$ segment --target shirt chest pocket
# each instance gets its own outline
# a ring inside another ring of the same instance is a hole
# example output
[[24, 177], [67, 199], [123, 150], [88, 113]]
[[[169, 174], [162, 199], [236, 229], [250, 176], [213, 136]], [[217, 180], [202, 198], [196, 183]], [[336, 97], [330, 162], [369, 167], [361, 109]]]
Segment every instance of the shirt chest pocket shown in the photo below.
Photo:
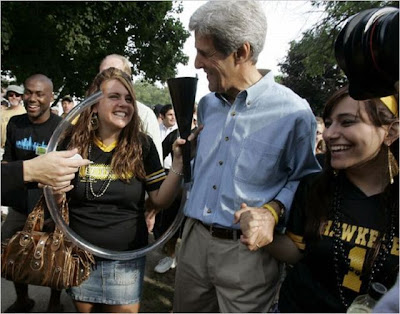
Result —
[[255, 185], [261, 185], [265, 184], [269, 181], [274, 181], [279, 172], [279, 163], [278, 163], [282, 150], [282, 149], [273, 145], [252, 139], [245, 139], [240, 151], [235, 164], [234, 175], [235, 180]]

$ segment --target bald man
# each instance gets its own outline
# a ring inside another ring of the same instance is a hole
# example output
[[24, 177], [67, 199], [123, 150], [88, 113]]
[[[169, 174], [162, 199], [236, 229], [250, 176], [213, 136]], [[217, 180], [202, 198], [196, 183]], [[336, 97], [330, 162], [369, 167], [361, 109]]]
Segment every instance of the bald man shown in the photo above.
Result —
[[[24, 105], [27, 113], [22, 115], [15, 116], [10, 119], [7, 128], [5, 151], [3, 157], [3, 162], [8, 162], [24, 160], [29, 160], [45, 153], [49, 141], [58, 124], [63, 118], [51, 113], [50, 106], [53, 99], [53, 83], [49, 78], [42, 74], [37, 74], [26, 79], [24, 86], [25, 88], [23, 98]], [[1, 229], [1, 236], [3, 240], [9, 238], [17, 232], [23, 229], [27, 216], [41, 196], [42, 192], [35, 183], [28, 183], [23, 190], [16, 189], [9, 192], [9, 196], [10, 204], [2, 204], [10, 207], [7, 217]], [[27, 313], [34, 307], [34, 301], [28, 297], [28, 286], [24, 284], [14, 284], [16, 289], [17, 299], [5, 312]], [[59, 312], [60, 306], [60, 292], [52, 291], [51, 300], [49, 306], [49, 310]]]
[[[153, 111], [147, 106], [137, 101], [138, 113], [140, 118], [142, 122], [143, 131], [149, 135], [152, 139], [158, 151], [161, 164], [163, 163], [162, 147], [158, 121]], [[131, 78], [132, 74], [130, 65], [129, 60], [123, 56], [116, 54], [112, 54], [105, 57], [100, 64], [99, 71], [100, 72], [111, 67], [113, 67], [121, 70], [128, 74]]]

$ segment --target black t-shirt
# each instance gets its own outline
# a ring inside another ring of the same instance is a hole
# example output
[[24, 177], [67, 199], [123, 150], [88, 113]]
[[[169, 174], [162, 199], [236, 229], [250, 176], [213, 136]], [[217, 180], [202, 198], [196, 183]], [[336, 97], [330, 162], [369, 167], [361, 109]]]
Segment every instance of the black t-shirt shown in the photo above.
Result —
[[[142, 145], [143, 151], [143, 160], [146, 176], [146, 180], [139, 180], [131, 173], [129, 184], [112, 175], [110, 183], [104, 194], [98, 198], [94, 197], [90, 189], [86, 174], [86, 168], [82, 167], [75, 179], [74, 184], [75, 188], [68, 194], [70, 215], [70, 228], [90, 243], [100, 247], [112, 250], [121, 251], [136, 249], [147, 245], [148, 234], [144, 216], [144, 203], [145, 191], [152, 191], [158, 189], [165, 178], [165, 172], [161, 165], [156, 148], [150, 137], [148, 137], [148, 143]], [[100, 194], [101, 188], [107, 185], [109, 171], [114, 149], [101, 149], [101, 144], [96, 140], [97, 145], [93, 144], [90, 158], [94, 163], [89, 166], [94, 194]]]
[[173, 155], [173, 151], [172, 148], [173, 144], [178, 137], [178, 134], [179, 130], [177, 129], [167, 135], [164, 139], [162, 143], [163, 155], [163, 159], [165, 159], [171, 152]]
[[[39, 124], [35, 124], [30, 121], [27, 114], [13, 116], [9, 121], [7, 127], [7, 134], [5, 147], [5, 151], [3, 157], [3, 161], [9, 161], [28, 160], [38, 156], [37, 151], [45, 151], [45, 150], [52, 135], [62, 118], [52, 113], [51, 112], [49, 119], [43, 123]], [[21, 212], [26, 213], [32, 209], [40, 197], [42, 193], [41, 189], [38, 188], [36, 183], [31, 183], [26, 185], [25, 190], [9, 191], [13, 194], [7, 199], [12, 200], [6, 204]]]
[[[342, 312], [346, 311], [340, 300], [334, 264], [334, 245], [332, 226], [333, 216], [332, 212], [328, 214], [328, 223], [320, 241], [310, 243], [304, 242], [303, 236], [307, 217], [307, 202], [305, 197], [310, 189], [313, 181], [316, 178], [315, 174], [307, 177], [301, 182], [295, 197], [287, 227], [287, 233], [300, 249], [304, 250], [304, 257], [289, 271], [280, 291], [279, 306], [280, 312]], [[356, 296], [367, 292], [369, 280], [369, 275], [359, 275], [366, 268], [366, 258], [373, 245], [378, 234], [377, 230], [381, 230], [385, 223], [381, 209], [381, 194], [368, 197], [344, 176], [343, 181], [343, 198], [341, 202], [341, 211], [343, 215], [340, 224], [344, 241], [344, 249], [345, 255], [354, 269], [340, 276], [340, 281], [344, 295], [348, 304], [352, 302]], [[399, 249], [398, 224], [396, 223], [396, 230], [391, 251], [387, 257], [382, 270], [374, 280], [383, 284], [389, 289], [394, 283], [397, 277], [399, 261]], [[340, 253], [339, 253], [340, 269], [349, 269]]]
[[7, 127], [7, 136], [3, 158], [4, 161], [28, 160], [38, 156], [37, 155], [36, 150], [41, 148], [46, 149], [49, 141], [52, 135], [62, 118], [52, 113], [51, 112], [49, 119], [43, 123], [39, 124], [35, 124], [30, 121], [27, 114], [13, 116], [9, 121]]
[[2, 164], [1, 165], [1, 181], [3, 185], [1, 188], [1, 196], [2, 204], [8, 204], [13, 202], [9, 198], [11, 193], [15, 192], [17, 190], [24, 191], [23, 166], [22, 161], [16, 161]]

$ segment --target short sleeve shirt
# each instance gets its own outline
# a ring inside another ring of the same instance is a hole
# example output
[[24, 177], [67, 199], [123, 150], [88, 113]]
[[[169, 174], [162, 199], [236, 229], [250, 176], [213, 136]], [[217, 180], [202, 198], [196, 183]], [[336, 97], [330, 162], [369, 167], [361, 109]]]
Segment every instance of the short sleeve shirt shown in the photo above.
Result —
[[[333, 214], [331, 209], [328, 213], [328, 221], [322, 235], [321, 240], [311, 243], [304, 240], [305, 228], [307, 217], [307, 194], [313, 187], [314, 181], [318, 176], [310, 175], [301, 182], [295, 197], [287, 228], [287, 233], [300, 249], [304, 251], [304, 257], [289, 271], [281, 290], [280, 301], [280, 311], [285, 312], [342, 312], [346, 311], [340, 300], [334, 263], [334, 249], [333, 220]], [[339, 279], [346, 302], [350, 304], [357, 295], [367, 293], [370, 273], [365, 271], [369, 254], [373, 248], [379, 232], [386, 223], [381, 208], [382, 194], [367, 196], [343, 175], [340, 227], [342, 231], [342, 238], [344, 245], [344, 254], [340, 254], [338, 265], [340, 272]], [[396, 231], [392, 246], [381, 271], [374, 279], [389, 288], [393, 285], [397, 277], [399, 261], [399, 248], [398, 227], [396, 222]]]
[[[92, 150], [90, 158], [94, 163], [89, 166], [90, 174], [86, 169], [80, 171], [75, 180], [74, 189], [69, 193], [70, 225], [71, 229], [91, 244], [111, 250], [121, 251], [137, 249], [146, 245], [148, 234], [144, 216], [144, 209], [145, 191], [152, 191], [158, 189], [165, 178], [165, 173], [161, 165], [157, 151], [152, 140], [148, 136], [149, 148], [143, 146], [143, 160], [146, 178], [142, 180], [136, 178], [134, 174], [129, 175], [130, 179], [129, 184], [113, 175], [109, 178], [110, 165], [114, 151], [103, 151], [99, 146], [92, 144]], [[92, 183], [92, 191], [99, 196], [104, 190], [104, 194], [99, 197], [94, 197], [90, 188], [89, 179]]]

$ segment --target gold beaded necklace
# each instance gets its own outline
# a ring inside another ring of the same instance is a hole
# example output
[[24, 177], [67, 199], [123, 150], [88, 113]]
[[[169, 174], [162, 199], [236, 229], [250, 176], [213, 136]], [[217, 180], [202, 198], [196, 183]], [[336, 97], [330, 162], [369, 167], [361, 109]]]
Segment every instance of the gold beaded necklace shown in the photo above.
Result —
[[[86, 183], [87, 181], [88, 185], [86, 188], [86, 196], [88, 200], [94, 200], [95, 198], [99, 198], [104, 195], [108, 188], [111, 182], [113, 173], [112, 169], [109, 170], [108, 174], [106, 179], [101, 186], [98, 192], [94, 192], [92, 178], [90, 174], [90, 164], [86, 166]], [[88, 159], [91, 160], [91, 155], [92, 145], [90, 142], [88, 152]], [[90, 192], [92, 196], [89, 195], [89, 190], [91, 191]]]

